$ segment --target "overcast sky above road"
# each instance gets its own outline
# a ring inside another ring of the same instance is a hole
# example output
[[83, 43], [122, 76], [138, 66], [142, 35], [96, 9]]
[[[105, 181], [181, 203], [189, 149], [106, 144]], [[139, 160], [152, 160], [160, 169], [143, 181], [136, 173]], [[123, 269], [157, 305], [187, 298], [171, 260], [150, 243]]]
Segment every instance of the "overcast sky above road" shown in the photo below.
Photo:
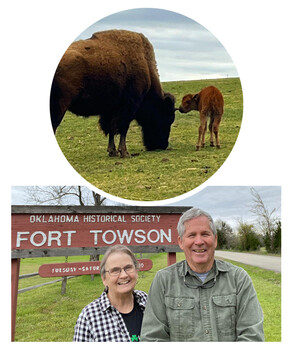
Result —
[[[171, 204], [174, 206], [183, 206], [198, 207], [210, 213], [215, 220], [220, 219], [228, 223], [235, 229], [239, 220], [243, 220], [244, 222], [253, 223], [256, 218], [250, 211], [253, 201], [251, 190], [251, 186], [209, 186], [190, 197]], [[266, 207], [270, 211], [276, 208], [275, 216], [281, 216], [281, 186], [254, 186], [255, 190], [259, 193]], [[16, 205], [29, 204], [34, 204], [32, 201], [28, 202], [26, 190], [25, 186], [16, 186], [12, 188], [12, 204]], [[73, 199], [68, 201], [68, 204], [78, 204], [78, 199]], [[107, 204], [117, 204], [113, 201], [107, 200]]]
[[[190, 197], [172, 204], [178, 206], [184, 205], [185, 206], [196, 206], [210, 213], [214, 219], [220, 219], [229, 223], [232, 227], [236, 226], [239, 220], [241, 220], [252, 223], [257, 219], [250, 211], [251, 207], [253, 204], [253, 198], [251, 192], [251, 186], [209, 186]], [[271, 211], [275, 208], [276, 210], [275, 215], [280, 217], [281, 213], [281, 186], [254, 186], [255, 190], [259, 193], [267, 209]]]
[[98, 21], [82, 32], [76, 39], [85, 39], [91, 37], [92, 33], [110, 29], [125, 29], [143, 33], [150, 41], [154, 47], [161, 82], [168, 81], [193, 80], [202, 79], [234, 77], [238, 76], [234, 63], [225, 49], [215, 36], [204, 27], [193, 20], [177, 13], [166, 10], [146, 8], [140, 9], [132, 9], [115, 13]]

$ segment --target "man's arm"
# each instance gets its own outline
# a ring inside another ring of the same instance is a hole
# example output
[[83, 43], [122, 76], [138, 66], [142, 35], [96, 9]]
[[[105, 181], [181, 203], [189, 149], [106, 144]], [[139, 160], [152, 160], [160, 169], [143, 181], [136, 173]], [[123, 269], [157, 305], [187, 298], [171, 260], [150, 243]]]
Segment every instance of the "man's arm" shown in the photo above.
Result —
[[237, 337], [236, 341], [264, 341], [263, 320], [263, 313], [260, 304], [258, 300], [257, 295], [251, 280], [249, 276], [242, 268], [237, 276], [237, 303], [236, 326], [236, 333]]
[[153, 280], [148, 296], [145, 312], [144, 314], [141, 332], [141, 341], [146, 341], [150, 342], [159, 341], [170, 341], [168, 321], [167, 320], [165, 302], [164, 287], [163, 282], [161, 279], [161, 274], [158, 272]]

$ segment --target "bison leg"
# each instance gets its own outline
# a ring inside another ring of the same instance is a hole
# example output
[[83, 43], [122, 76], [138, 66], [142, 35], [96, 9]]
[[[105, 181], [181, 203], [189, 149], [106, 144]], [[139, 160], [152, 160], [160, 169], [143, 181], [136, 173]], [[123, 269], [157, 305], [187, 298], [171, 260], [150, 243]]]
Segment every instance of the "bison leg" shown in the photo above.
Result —
[[108, 146], [107, 150], [109, 154], [110, 157], [118, 156], [118, 155], [115, 145], [114, 138], [114, 134], [110, 133], [109, 136]]
[[204, 148], [205, 146], [205, 135], [207, 128], [207, 121], [206, 119], [204, 130], [203, 128], [202, 138], [201, 147]]
[[211, 115], [209, 127], [210, 135], [210, 146], [213, 147], [214, 147], [214, 143], [213, 130], [213, 119]]
[[[130, 120], [129, 119], [124, 119], [120, 121], [119, 130], [120, 135], [120, 139], [118, 149], [119, 154], [120, 152], [120, 157], [123, 158], [130, 157], [130, 155], [127, 150], [126, 143], [126, 136], [129, 128], [130, 122]], [[124, 110], [124, 117], [126, 118], [125, 113], [125, 112], [129, 115], [126, 117], [131, 117], [132, 115], [130, 111]]]
[[120, 154], [120, 156], [121, 158], [130, 157], [130, 155], [127, 150], [126, 143], [126, 135], [124, 134], [120, 134], [120, 140], [118, 150]]
[[196, 148], [197, 151], [200, 150], [203, 139], [204, 139], [206, 127], [207, 118], [206, 115], [205, 115], [201, 113], [200, 116], [200, 122], [199, 131], [198, 129], [199, 134], [197, 143]]
[[219, 127], [221, 120], [221, 115], [217, 115], [214, 117], [213, 130], [215, 136], [216, 142], [216, 147], [218, 148], [222, 147], [220, 146], [219, 135]]

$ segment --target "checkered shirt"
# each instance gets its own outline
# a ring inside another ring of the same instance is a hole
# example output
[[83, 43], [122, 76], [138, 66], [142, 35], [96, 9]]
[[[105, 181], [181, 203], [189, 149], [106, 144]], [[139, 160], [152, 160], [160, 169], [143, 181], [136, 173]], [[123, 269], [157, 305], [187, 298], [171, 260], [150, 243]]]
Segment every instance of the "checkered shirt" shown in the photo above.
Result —
[[[121, 315], [111, 304], [107, 296], [106, 292], [103, 292], [100, 297], [89, 304], [83, 309], [78, 318], [75, 326], [75, 330], [73, 340], [75, 342], [131, 342], [130, 336], [123, 319]], [[147, 298], [147, 294], [142, 291], [134, 290], [133, 292], [136, 301], [144, 314]]]

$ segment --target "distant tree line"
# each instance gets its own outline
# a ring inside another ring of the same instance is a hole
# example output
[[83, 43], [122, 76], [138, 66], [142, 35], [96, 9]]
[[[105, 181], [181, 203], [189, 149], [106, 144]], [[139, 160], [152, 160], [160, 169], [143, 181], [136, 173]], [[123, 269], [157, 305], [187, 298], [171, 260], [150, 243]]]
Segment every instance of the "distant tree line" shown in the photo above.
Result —
[[241, 221], [239, 223], [236, 233], [234, 233], [231, 227], [227, 223], [220, 220], [216, 221], [218, 236], [218, 249], [235, 249], [243, 251], [253, 251], [257, 250], [261, 247], [265, 247], [268, 253], [281, 253], [281, 222], [275, 214], [276, 208], [269, 210], [265, 205], [259, 193], [253, 188], [251, 188], [251, 194], [253, 199], [253, 203], [250, 210], [257, 218], [256, 220], [256, 224], [251, 224]]
[[246, 251], [254, 251], [258, 250], [262, 247], [265, 247], [268, 253], [281, 253], [281, 222], [277, 221], [271, 230], [263, 235], [262, 233], [258, 232], [255, 225], [240, 221], [237, 229], [235, 233], [229, 224], [221, 220], [217, 220], [216, 223], [218, 242], [217, 249], [224, 249]]

